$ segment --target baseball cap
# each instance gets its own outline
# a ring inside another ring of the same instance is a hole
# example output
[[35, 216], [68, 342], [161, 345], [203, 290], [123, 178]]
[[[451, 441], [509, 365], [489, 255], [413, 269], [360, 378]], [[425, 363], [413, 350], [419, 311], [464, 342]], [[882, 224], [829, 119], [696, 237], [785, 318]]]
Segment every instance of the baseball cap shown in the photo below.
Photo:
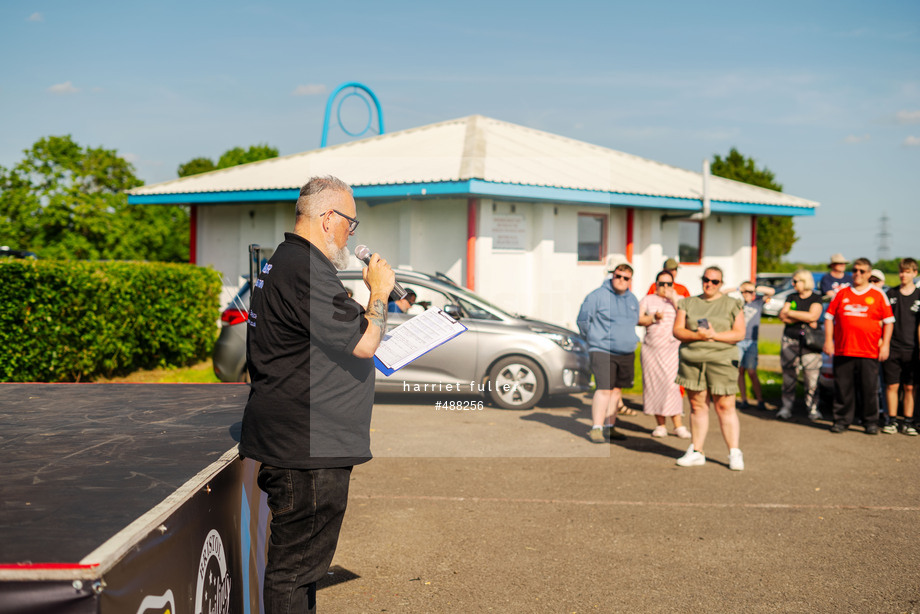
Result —
[[669, 258], [664, 262], [663, 269], [668, 271], [677, 269], [679, 266], [678, 262], [673, 258]]
[[607, 273], [612, 273], [619, 265], [624, 264], [629, 264], [624, 254], [611, 254], [606, 257], [605, 264], [605, 269]]
[[878, 269], [872, 269], [869, 278], [871, 283], [872, 278], [876, 278], [881, 281], [885, 281], [885, 276], [883, 272]]

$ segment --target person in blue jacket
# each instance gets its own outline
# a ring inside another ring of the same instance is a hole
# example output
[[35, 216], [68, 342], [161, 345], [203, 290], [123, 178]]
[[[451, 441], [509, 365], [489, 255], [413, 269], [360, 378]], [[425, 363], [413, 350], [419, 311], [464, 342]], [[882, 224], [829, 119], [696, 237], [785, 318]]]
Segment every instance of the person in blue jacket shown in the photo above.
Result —
[[410, 288], [405, 288], [406, 294], [402, 299], [396, 300], [389, 300], [387, 310], [390, 313], [407, 313], [410, 307], [415, 304], [417, 297], [416, 293]]
[[611, 440], [622, 440], [627, 437], [614, 428], [617, 410], [622, 397], [622, 388], [633, 387], [635, 350], [639, 340], [635, 328], [638, 324], [639, 314], [639, 302], [629, 289], [633, 274], [632, 266], [624, 263], [617, 266], [613, 272], [613, 276], [586, 297], [581, 307], [577, 320], [579, 331], [587, 341], [596, 384], [596, 389], [592, 403], [592, 413], [593, 425], [587, 436], [592, 442], [601, 443]]

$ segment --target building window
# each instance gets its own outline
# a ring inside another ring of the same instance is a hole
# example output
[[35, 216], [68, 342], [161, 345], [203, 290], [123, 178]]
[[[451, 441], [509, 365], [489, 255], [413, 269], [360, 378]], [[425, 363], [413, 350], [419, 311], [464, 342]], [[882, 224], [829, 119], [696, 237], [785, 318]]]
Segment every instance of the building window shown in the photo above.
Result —
[[702, 224], [698, 221], [680, 221], [678, 237], [679, 242], [678, 251], [680, 263], [685, 264], [701, 264], [702, 238]]
[[604, 262], [607, 250], [606, 240], [607, 232], [607, 216], [598, 214], [578, 213], [578, 262]]

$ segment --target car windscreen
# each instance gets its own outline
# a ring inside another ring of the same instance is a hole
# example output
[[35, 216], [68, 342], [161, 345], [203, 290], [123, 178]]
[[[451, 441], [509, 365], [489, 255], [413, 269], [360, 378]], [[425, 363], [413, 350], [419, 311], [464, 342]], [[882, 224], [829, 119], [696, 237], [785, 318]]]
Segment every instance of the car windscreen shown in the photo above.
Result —
[[[497, 312], [502, 315], [510, 318], [515, 317], [506, 311], [465, 288], [460, 287], [456, 287], [452, 289], [461, 301], [463, 308], [468, 311], [472, 308], [482, 312], [482, 309], [466, 300], [470, 298]], [[466, 307], [467, 302], [470, 306], [470, 308]], [[492, 316], [491, 319], [497, 319]]]
[[[468, 317], [476, 319], [495, 320], [501, 320], [501, 316], [512, 318], [510, 314], [479, 296], [462, 287], [435, 282], [403, 278], [399, 278], [400, 284], [407, 288], [411, 288], [417, 295], [416, 305], [421, 305], [425, 308], [433, 306], [443, 309], [446, 305], [458, 303]], [[369, 293], [361, 277], [350, 272], [338, 275], [346, 288], [352, 292], [354, 298], [359, 304], [366, 305], [369, 298]]]

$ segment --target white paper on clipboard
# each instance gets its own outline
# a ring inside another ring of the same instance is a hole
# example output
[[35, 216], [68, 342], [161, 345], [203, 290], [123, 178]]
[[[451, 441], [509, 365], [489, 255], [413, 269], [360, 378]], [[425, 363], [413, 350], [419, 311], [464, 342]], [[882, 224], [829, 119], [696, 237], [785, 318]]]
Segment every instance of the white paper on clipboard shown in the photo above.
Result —
[[406, 321], [385, 336], [375, 354], [375, 362], [379, 370], [387, 376], [435, 348], [466, 331], [466, 327], [437, 307], [432, 307], [424, 312]]

